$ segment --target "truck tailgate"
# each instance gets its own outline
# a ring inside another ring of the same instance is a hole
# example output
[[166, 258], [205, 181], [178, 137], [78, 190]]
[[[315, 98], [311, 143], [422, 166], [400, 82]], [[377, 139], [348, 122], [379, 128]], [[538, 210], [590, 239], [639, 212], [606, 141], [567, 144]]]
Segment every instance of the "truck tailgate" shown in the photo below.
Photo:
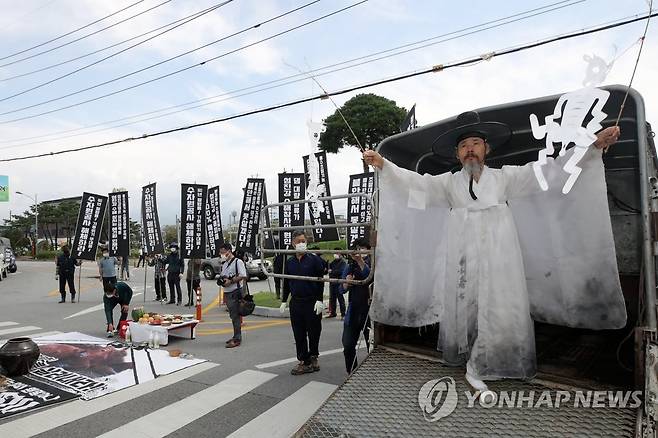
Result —
[[[495, 436], [551, 437], [562, 436], [605, 437], [634, 437], [637, 409], [633, 407], [592, 407], [574, 406], [574, 397], [555, 408], [556, 391], [536, 382], [526, 382], [515, 380], [489, 382], [489, 389], [500, 395], [504, 391], [510, 394], [520, 392], [534, 401], [506, 406], [483, 407], [477, 400], [470, 406], [464, 391], [473, 392], [464, 379], [462, 368], [447, 367], [435, 361], [378, 346], [345, 383], [341, 385], [299, 431], [295, 437], [367, 437], [402, 436], [425, 437], [447, 436], [452, 437]], [[418, 398], [419, 390], [427, 381], [448, 376], [454, 379], [458, 401], [453, 413], [434, 421], [427, 421], [420, 407]], [[548, 391], [552, 401], [549, 407], [545, 402], [538, 406], [541, 393]]]

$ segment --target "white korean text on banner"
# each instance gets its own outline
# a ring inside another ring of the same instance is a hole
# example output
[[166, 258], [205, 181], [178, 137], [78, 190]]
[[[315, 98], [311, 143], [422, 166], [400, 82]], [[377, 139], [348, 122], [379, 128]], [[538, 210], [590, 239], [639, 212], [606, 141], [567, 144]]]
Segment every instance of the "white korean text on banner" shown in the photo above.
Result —
[[4, 391], [0, 391], [0, 420], [13, 415], [37, 409], [54, 404], [64, 402], [79, 397], [76, 393], [62, 390], [56, 387], [26, 376], [19, 376], [21, 377], [6, 378]]
[[181, 184], [181, 240], [180, 245], [182, 258], [206, 258], [206, 205], [208, 186], [199, 184]]
[[[311, 179], [318, 178], [315, 185], [317, 197], [326, 197], [331, 196], [328, 173], [327, 159], [326, 152], [319, 152], [315, 154], [317, 162], [317, 166], [309, 166], [309, 156], [303, 156], [304, 169], [306, 177], [306, 182], [307, 194], [310, 194], [309, 187]], [[327, 200], [309, 204], [309, 215], [312, 224], [317, 225], [321, 224], [324, 225], [335, 224], [335, 219], [333, 205], [332, 201]], [[334, 228], [325, 229], [321, 228], [313, 228], [314, 241], [332, 241], [339, 240], [338, 230]], [[313, 176], [308, 173], [315, 169], [319, 175]]]
[[110, 256], [118, 256], [125, 257], [129, 256], [130, 248], [129, 200], [128, 197], [128, 192], [113, 192], [108, 195], [109, 199], [109, 209], [108, 207], [109, 217], [108, 228], [109, 250]]
[[77, 222], [75, 236], [73, 242], [73, 249], [72, 254], [78, 259], [95, 261], [96, 257], [96, 251], [100, 236], [108, 198], [105, 196], [84, 192], [82, 196]]
[[206, 208], [207, 243], [210, 257], [219, 257], [219, 246], [224, 243], [220, 206], [220, 194], [219, 185], [208, 189]]
[[154, 183], [143, 187], [142, 194], [142, 226], [144, 241], [144, 245], [147, 255], [161, 254], [164, 253], [164, 248], [158, 214], [156, 198], [156, 184]]
[[[305, 177], [303, 173], [283, 173], [279, 175], [279, 202], [297, 201], [305, 199]], [[283, 227], [300, 226], [304, 225], [305, 215], [305, 203], [296, 204], [279, 206], [279, 226]], [[280, 249], [284, 249], [291, 245], [292, 239], [292, 231], [280, 231], [279, 242]]]
[[[371, 221], [371, 210], [372, 206], [370, 201], [363, 197], [348, 197], [347, 223], [362, 223]], [[374, 172], [351, 175], [349, 183], [349, 193], [364, 193], [372, 195], [374, 187]], [[347, 238], [348, 247], [351, 247], [353, 243], [357, 238], [369, 236], [369, 227], [359, 226], [348, 228], [348, 240]]]
[[255, 254], [257, 247], [256, 241], [259, 227], [259, 218], [262, 205], [264, 185], [264, 179], [256, 178], [248, 178], [244, 193], [236, 244], [236, 249], [240, 249], [249, 253]]

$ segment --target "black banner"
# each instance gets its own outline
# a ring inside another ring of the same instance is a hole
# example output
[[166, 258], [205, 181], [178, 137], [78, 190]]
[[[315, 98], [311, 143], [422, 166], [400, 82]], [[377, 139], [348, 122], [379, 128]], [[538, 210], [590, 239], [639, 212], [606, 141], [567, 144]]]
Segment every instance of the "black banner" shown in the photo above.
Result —
[[248, 178], [246, 188], [245, 186], [243, 200], [237, 237], [236, 248], [250, 253], [255, 254], [257, 248], [256, 241], [258, 232], [260, 211], [262, 206], [264, 185], [264, 179], [254, 178]]
[[[309, 156], [304, 156], [303, 161], [306, 178], [306, 193], [308, 197], [311, 193], [310, 187], [311, 183], [317, 184], [317, 197], [331, 196], [329, 182], [326, 152], [320, 152], [315, 154], [317, 165], [317, 176], [311, 175], [309, 171], [315, 169], [309, 169]], [[308, 204], [309, 208], [310, 221], [314, 225], [323, 224], [321, 225], [336, 224], [335, 219], [333, 205], [332, 201], [322, 201], [323, 211], [321, 211], [317, 203]], [[331, 229], [313, 228], [314, 241], [332, 241], [339, 240], [338, 231], [336, 228]]]
[[[265, 241], [262, 244], [265, 249], [275, 249], [275, 244], [273, 234], [269, 231], [264, 232], [264, 237]], [[265, 221], [264, 228], [271, 228], [271, 220], [270, 211], [269, 209], [263, 213], [265, 213], [264, 217]], [[263, 185], [263, 196], [262, 207], [265, 207], [268, 203], [267, 196], [266, 187], [267, 186]]]
[[[283, 173], [279, 175], [279, 202], [284, 202], [302, 200], [305, 198], [305, 186], [303, 173]], [[279, 206], [279, 226], [284, 227], [299, 226], [304, 225], [305, 217], [305, 203], [291, 205]], [[280, 249], [285, 249], [292, 241], [292, 231], [280, 231], [279, 242]]]
[[143, 187], [142, 196], [142, 230], [145, 250], [147, 255], [164, 254], [164, 248], [158, 214], [156, 198], [156, 184], [153, 183]]
[[207, 242], [210, 257], [219, 257], [219, 246], [224, 243], [220, 206], [220, 193], [219, 186], [216, 186], [209, 189], [207, 198], [206, 209]]
[[96, 257], [96, 251], [100, 236], [108, 198], [105, 196], [84, 192], [82, 196], [77, 222], [72, 254], [78, 259], [95, 261]]
[[[348, 199], [347, 223], [361, 223], [371, 221], [371, 211], [372, 205], [366, 198], [360, 197], [352, 197]], [[349, 185], [349, 193], [363, 193], [372, 194], [374, 187], [374, 174], [373, 172], [351, 175]], [[348, 247], [350, 249], [355, 239], [362, 237], [369, 237], [370, 227], [358, 226], [348, 228], [348, 234], [347, 239]]]
[[202, 259], [206, 257], [206, 205], [208, 186], [199, 184], [181, 184], [181, 240], [180, 245], [182, 258], [200, 258]]
[[28, 377], [22, 376], [20, 377], [7, 378], [5, 384], [6, 386], [4, 391], [0, 392], [0, 419], [8, 417], [12, 415], [37, 409], [54, 404], [70, 400], [79, 397], [75, 394], [61, 390], [55, 387]]
[[128, 192], [114, 192], [109, 194], [109, 217], [108, 226], [109, 250], [110, 256], [117, 256], [128, 257], [130, 252], [130, 235], [129, 212], [129, 205]]

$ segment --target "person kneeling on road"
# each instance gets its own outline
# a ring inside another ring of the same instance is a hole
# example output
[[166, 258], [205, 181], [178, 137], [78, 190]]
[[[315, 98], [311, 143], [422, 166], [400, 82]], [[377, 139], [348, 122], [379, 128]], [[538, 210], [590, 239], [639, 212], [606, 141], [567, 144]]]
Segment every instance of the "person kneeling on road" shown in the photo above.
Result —
[[114, 335], [113, 312], [114, 308], [119, 304], [121, 307], [121, 314], [119, 322], [127, 320], [129, 306], [133, 293], [132, 289], [125, 282], [118, 282], [116, 283], [106, 283], [104, 287], [104, 292], [103, 301], [107, 324], [107, 337], [111, 337]]
[[[297, 375], [319, 371], [320, 367], [318, 362], [322, 312], [324, 308], [323, 299], [324, 283], [320, 281], [289, 279], [284, 279], [282, 302], [280, 309], [282, 313], [285, 311], [287, 298], [291, 294], [290, 309], [290, 319], [296, 346], [297, 358], [299, 362], [291, 371], [292, 375]], [[306, 237], [303, 231], [295, 231], [292, 242], [297, 252], [295, 256], [288, 258], [285, 264], [285, 271], [287, 275], [303, 276], [319, 278], [323, 278], [325, 271], [325, 266], [321, 258], [311, 253], [305, 253], [306, 247]]]
[[231, 244], [225, 243], [220, 246], [220, 258], [222, 262], [222, 271], [217, 283], [224, 288], [224, 295], [234, 331], [233, 337], [226, 342], [226, 348], [232, 348], [240, 346], [241, 342], [241, 324], [239, 310], [240, 301], [242, 297], [243, 289], [241, 285], [243, 280], [247, 281], [246, 267], [244, 261], [233, 255]]

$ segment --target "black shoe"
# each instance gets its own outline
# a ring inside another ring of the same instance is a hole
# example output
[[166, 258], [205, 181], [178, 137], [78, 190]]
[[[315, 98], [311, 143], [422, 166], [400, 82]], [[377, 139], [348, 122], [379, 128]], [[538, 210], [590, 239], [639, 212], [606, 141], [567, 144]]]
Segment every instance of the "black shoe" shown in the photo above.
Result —
[[75, 295], [72, 295], [71, 298], [71, 303], [75, 303]]
[[65, 300], [63, 299], [58, 302], [59, 303], [65, 303]]
[[169, 304], [167, 305], [171, 304], [175, 304], [175, 302], [173, 301], [169, 301], [165, 304]]
[[180, 306], [181, 304], [181, 302], [179, 301], [175, 303], [177, 304], [175, 305]]

